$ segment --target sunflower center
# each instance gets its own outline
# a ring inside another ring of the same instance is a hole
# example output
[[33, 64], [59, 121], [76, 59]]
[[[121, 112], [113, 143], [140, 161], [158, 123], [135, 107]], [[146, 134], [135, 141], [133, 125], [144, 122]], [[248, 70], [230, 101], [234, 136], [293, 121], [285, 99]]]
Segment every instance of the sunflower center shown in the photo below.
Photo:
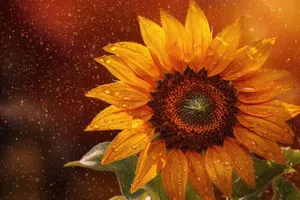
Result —
[[161, 138], [165, 140], [168, 148], [180, 148], [184, 150], [190, 149], [200, 151], [212, 145], [222, 145], [225, 136], [232, 136], [232, 128], [236, 121], [234, 116], [237, 112], [235, 105], [237, 100], [235, 95], [236, 91], [230, 85], [228, 81], [224, 81], [218, 76], [208, 77], [204, 68], [196, 74], [188, 66], [184, 73], [166, 74], [164, 79], [157, 82], [157, 90], [151, 93], [153, 99], [147, 104], [153, 109], [154, 113], [150, 120], [155, 127]]

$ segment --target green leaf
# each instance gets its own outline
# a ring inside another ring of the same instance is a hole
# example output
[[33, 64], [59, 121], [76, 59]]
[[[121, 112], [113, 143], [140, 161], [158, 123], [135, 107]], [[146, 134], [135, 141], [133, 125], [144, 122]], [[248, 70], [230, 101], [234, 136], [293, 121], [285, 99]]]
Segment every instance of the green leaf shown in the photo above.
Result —
[[271, 182], [274, 178], [283, 174], [288, 173], [294, 172], [296, 171], [292, 168], [288, 166], [281, 165], [275, 162], [267, 161], [254, 158], [254, 164], [256, 179], [256, 188], [252, 188], [247, 185], [247, 184], [234, 174], [234, 176], [237, 178], [233, 178], [233, 188], [232, 195], [233, 199], [234, 199], [245, 197], [242, 199], [259, 199], [260, 196], [264, 190]]
[[95, 146], [79, 160], [70, 162], [64, 165], [64, 167], [72, 167], [74, 166], [79, 167], [83, 167], [95, 170], [102, 171], [113, 171], [115, 170], [113, 165], [112, 164], [106, 165], [101, 165], [101, 160], [105, 151], [109, 145], [111, 143], [109, 142], [103, 142], [105, 143], [101, 143]]
[[137, 160], [137, 156], [131, 156], [123, 160], [119, 161], [106, 165], [101, 165], [101, 160], [105, 151], [111, 142], [105, 142], [99, 144], [95, 146], [78, 161], [69, 162], [63, 166], [67, 167], [71, 167], [73, 166], [78, 167], [82, 167], [100, 171], [108, 171], [115, 172], [121, 188], [122, 194], [128, 199], [135, 199], [142, 195], [145, 191], [141, 189], [132, 194], [130, 192], [130, 188], [134, 178]]
[[299, 200], [300, 198], [300, 192], [298, 188], [297, 188], [292, 184], [288, 181], [282, 178], [279, 178], [273, 181], [273, 185], [274, 193], [273, 200]]
[[151, 200], [168, 200], [168, 197], [164, 189], [162, 181], [161, 176], [159, 173], [158, 175], [144, 186], [144, 187], [149, 193], [151, 197]]
[[287, 164], [291, 166], [295, 166], [299, 164], [300, 164], [300, 152], [299, 150], [295, 150], [290, 148], [284, 148], [282, 149], [286, 160], [287, 160]]
[[125, 200], [127, 199], [123, 196], [116, 196], [109, 199], [110, 200]]
[[201, 200], [203, 199], [199, 197], [201, 196], [198, 196], [197, 192], [191, 187], [189, 183], [187, 184], [186, 195], [186, 199], [189, 200], [189, 199], [196, 200]]

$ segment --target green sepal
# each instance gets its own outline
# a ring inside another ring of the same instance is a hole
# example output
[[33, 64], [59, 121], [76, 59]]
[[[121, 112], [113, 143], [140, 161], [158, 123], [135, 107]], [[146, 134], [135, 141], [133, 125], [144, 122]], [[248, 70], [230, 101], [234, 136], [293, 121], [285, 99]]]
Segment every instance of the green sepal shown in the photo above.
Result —
[[273, 181], [273, 183], [274, 195], [272, 199], [273, 200], [299, 200], [300, 198], [300, 193], [299, 189], [294, 186], [293, 184], [286, 180], [282, 178], [278, 178]]

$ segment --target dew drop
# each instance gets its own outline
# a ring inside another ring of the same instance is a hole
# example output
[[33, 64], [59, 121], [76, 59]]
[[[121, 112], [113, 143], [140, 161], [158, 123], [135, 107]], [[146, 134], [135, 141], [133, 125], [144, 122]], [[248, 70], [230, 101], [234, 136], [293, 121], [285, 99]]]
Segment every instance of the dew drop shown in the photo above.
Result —
[[209, 192], [208, 191], [208, 187], [205, 187], [204, 190], [205, 193]]
[[207, 55], [210, 56], [214, 54], [215, 52], [215, 50], [210, 47], [207, 49]]
[[253, 124], [254, 127], [258, 127], [258, 125], [255, 121]]
[[108, 64], [112, 61], [108, 59], [109, 60], [107, 60], [104, 62]]
[[110, 49], [111, 51], [115, 51], [116, 50], [116, 46], [112, 46]]
[[215, 160], [215, 163], [220, 163], [222, 161], [220, 160]]
[[126, 97], [128, 96], [124, 97], [121, 99], [126, 100], [128, 100], [126, 101], [130, 100], [130, 97]]
[[257, 149], [257, 143], [253, 141], [251, 143], [251, 149]]
[[225, 162], [224, 165], [225, 169], [229, 170], [230, 168], [231, 170], [231, 166], [230, 162]]
[[247, 92], [251, 92], [256, 90], [255, 89], [251, 87], [244, 87], [243, 90]]
[[93, 125], [93, 129], [94, 127], [96, 129], [100, 127], [97, 125]]
[[193, 47], [195, 55], [196, 54], [200, 54], [201, 50], [201, 48], [199, 44], [194, 44]]
[[107, 94], [110, 94], [110, 91], [108, 90], [103, 91]]

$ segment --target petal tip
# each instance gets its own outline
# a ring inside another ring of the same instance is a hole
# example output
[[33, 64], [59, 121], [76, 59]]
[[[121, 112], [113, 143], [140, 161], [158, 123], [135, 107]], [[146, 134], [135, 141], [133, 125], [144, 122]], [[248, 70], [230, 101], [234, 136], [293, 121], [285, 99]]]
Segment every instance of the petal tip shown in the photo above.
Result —
[[135, 193], [138, 189], [135, 185], [132, 184], [131, 189], [130, 187], [130, 192], [131, 194]]
[[274, 36], [269, 39], [269, 40], [271, 44], [275, 44], [276, 38], [278, 37]]

